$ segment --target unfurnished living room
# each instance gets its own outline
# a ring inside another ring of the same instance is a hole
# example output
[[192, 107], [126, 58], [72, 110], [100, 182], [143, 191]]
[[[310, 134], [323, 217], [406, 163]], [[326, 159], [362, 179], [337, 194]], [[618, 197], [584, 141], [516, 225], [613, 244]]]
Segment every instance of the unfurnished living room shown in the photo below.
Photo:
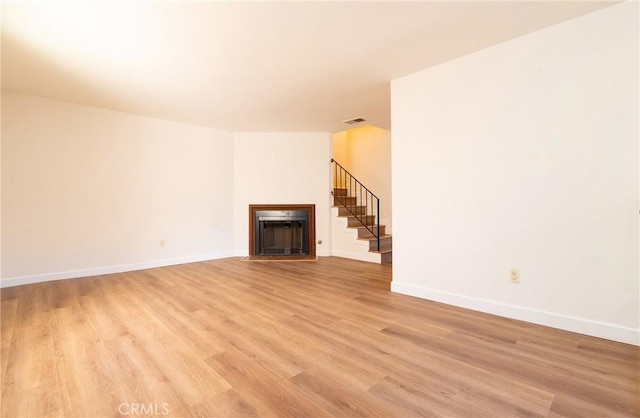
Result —
[[639, 2], [561, 1], [144, 1], [44, 1], [1, 2], [1, 417], [372, 417], [640, 417], [640, 212]]

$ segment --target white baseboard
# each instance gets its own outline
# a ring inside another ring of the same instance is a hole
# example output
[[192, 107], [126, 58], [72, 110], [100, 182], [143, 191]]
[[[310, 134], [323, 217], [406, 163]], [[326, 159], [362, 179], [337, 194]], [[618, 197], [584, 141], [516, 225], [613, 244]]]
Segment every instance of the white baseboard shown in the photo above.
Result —
[[57, 272], [8, 278], [3, 278], [0, 282], [0, 287], [3, 288], [42, 282], [93, 276], [126, 272], [189, 263], [230, 257], [234, 256], [232, 252], [222, 252], [220, 253], [204, 254], [200, 255], [158, 260], [137, 263], [109, 266]]
[[318, 245], [316, 248], [316, 256], [321, 257], [327, 257], [332, 255], [331, 248], [325, 245], [322, 249], [318, 248]]
[[330, 254], [333, 256], [350, 259], [380, 264], [381, 262], [381, 256], [380, 254], [365, 252], [361, 253], [353, 252], [349, 252], [343, 251], [335, 250]]
[[430, 300], [487, 313], [569, 331], [605, 339], [640, 346], [640, 329], [635, 329], [549, 312], [472, 297], [409, 284], [392, 281], [390, 290], [393, 292]]

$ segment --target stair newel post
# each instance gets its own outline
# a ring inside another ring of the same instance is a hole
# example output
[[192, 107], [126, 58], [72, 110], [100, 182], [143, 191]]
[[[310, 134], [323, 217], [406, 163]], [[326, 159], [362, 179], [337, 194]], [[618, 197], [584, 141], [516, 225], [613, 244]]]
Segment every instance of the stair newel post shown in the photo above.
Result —
[[[359, 195], [357, 199], [356, 197], [356, 205], [360, 202], [362, 201], [362, 184], [360, 184], [359, 187]], [[364, 219], [366, 220], [366, 214]]]
[[376, 231], [377, 241], [377, 250], [380, 251], [380, 214], [380, 204], [379, 199], [375, 199], [377, 200], [377, 210], [376, 223], [377, 227]]
[[[352, 190], [354, 194], [356, 189], [356, 185], [354, 182], [355, 179], [351, 175], [351, 180], [349, 192], [349, 196], [352, 196]], [[353, 199], [349, 199], [349, 208], [353, 213]]]
[[[355, 194], [357, 184], [355, 182], [355, 178], [352, 176], [350, 176], [351, 181], [350, 182], [351, 192], [350, 190], [349, 196], [352, 196], [351, 191]], [[354, 210], [353, 203], [353, 199], [349, 199], [350, 205], [350, 211], [353, 212]]]
[[364, 212], [364, 218], [366, 221], [366, 217], [368, 214], [369, 210], [368, 199], [365, 199], [364, 202], [365, 207]]

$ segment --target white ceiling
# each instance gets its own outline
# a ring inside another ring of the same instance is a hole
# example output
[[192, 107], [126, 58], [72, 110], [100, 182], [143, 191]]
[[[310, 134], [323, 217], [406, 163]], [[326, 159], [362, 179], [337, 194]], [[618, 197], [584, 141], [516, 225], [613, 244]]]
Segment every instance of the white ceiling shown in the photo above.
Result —
[[390, 80], [612, 4], [592, 1], [475, 2], [362, 2], [300, 2], [197, 2], [185, 1], [163, 2], [52, 2], [4, 3], [2, 7], [2, 88], [100, 107], [233, 131], [339, 131], [349, 128], [342, 120], [361, 116], [371, 124], [390, 129]]

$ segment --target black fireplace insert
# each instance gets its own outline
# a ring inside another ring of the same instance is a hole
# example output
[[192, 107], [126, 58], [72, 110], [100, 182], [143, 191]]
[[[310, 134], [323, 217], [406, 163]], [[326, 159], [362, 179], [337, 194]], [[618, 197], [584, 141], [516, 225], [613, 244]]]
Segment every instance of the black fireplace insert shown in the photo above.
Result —
[[309, 255], [309, 212], [304, 210], [259, 210], [255, 212], [255, 255]]

